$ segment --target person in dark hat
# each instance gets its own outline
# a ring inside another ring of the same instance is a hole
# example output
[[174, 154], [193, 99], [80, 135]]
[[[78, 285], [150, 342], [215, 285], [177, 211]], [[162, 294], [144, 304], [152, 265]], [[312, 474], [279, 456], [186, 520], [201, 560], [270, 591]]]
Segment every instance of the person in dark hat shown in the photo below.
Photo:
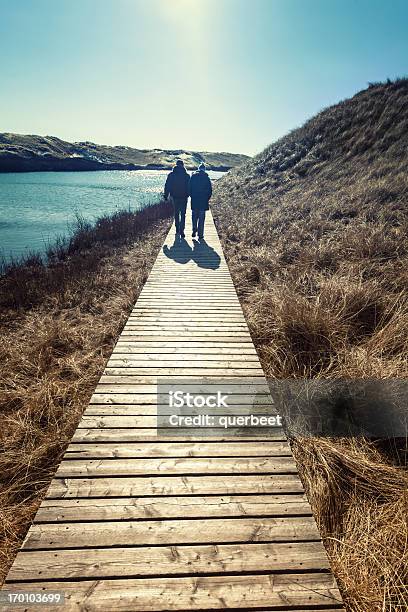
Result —
[[209, 210], [209, 203], [212, 193], [212, 186], [211, 181], [206, 171], [205, 163], [201, 163], [198, 167], [197, 171], [192, 174], [190, 181], [190, 189], [192, 216], [192, 237], [194, 238], [198, 235], [198, 239], [203, 240], [204, 236], [204, 228], [206, 211]]
[[170, 194], [174, 207], [174, 212], [176, 231], [176, 236], [185, 237], [185, 219], [187, 204], [189, 193], [189, 188], [190, 176], [185, 169], [183, 160], [178, 159], [172, 171], [168, 174], [165, 185], [164, 194], [165, 201]]

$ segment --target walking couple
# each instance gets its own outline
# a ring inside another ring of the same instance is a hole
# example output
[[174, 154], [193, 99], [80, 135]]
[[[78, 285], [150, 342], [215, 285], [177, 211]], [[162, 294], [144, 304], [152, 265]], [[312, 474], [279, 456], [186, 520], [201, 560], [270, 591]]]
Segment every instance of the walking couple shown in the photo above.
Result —
[[197, 171], [193, 173], [191, 177], [185, 169], [183, 160], [178, 159], [172, 171], [168, 176], [165, 185], [164, 195], [165, 201], [170, 196], [173, 202], [176, 230], [176, 236], [185, 237], [185, 220], [188, 197], [191, 197], [192, 223], [192, 237], [200, 240], [204, 240], [204, 227], [206, 210], [209, 210], [209, 203], [212, 193], [212, 188], [211, 181], [206, 171], [204, 163], [199, 164]]

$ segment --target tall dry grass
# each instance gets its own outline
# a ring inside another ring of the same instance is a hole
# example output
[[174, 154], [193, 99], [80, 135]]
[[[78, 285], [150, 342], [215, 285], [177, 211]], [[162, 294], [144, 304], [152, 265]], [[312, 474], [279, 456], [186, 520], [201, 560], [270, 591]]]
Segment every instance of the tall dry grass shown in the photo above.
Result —
[[[308, 378], [387, 379], [408, 377], [408, 215], [407, 210], [408, 180], [406, 170], [408, 159], [408, 80], [373, 85], [353, 98], [322, 112], [303, 126], [271, 146], [254, 159], [216, 183], [213, 211], [228, 263], [266, 374], [275, 379]], [[310, 439], [292, 440], [293, 450], [348, 610], [353, 612], [408, 611], [408, 502], [407, 441], [401, 439], [386, 444], [357, 439]]]
[[136, 213], [125, 211], [104, 217], [93, 226], [80, 220], [73, 235], [48, 250], [48, 263], [37, 257], [5, 266], [0, 282], [0, 383], [0, 583], [4, 578], [54, 472], [101, 374], [115, 342], [144, 283], [169, 227], [170, 204], [161, 203]]

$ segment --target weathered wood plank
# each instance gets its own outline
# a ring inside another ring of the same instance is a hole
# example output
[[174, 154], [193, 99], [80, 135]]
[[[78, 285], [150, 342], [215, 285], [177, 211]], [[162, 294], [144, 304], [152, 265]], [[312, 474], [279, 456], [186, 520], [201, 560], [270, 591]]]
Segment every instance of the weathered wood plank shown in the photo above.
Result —
[[[229, 575], [214, 576], [130, 579], [39, 582], [35, 584], [38, 590], [58, 590], [66, 593], [64, 612], [110, 612], [114, 610], [120, 612], [163, 612], [171, 610], [221, 610], [227, 608], [250, 610], [254, 608], [286, 609], [295, 612], [301, 612], [302, 606], [307, 606], [308, 612], [312, 611], [312, 606], [328, 607], [330, 603], [341, 605], [341, 598], [335, 581], [332, 575], [325, 573], [311, 573], [289, 574], [277, 574]], [[59, 611], [60, 607], [55, 607], [55, 612]], [[7, 587], [13, 589], [13, 583]]]
[[[228, 367], [223, 364], [215, 365], [209, 364], [207, 367], [201, 366], [200, 361], [196, 364], [189, 364], [187, 368], [185, 360], [184, 363], [168, 364], [160, 366], [160, 378], [173, 375], [186, 376], [193, 374], [200, 379], [200, 371], [206, 377], [211, 376], [215, 377], [224, 376], [226, 377], [241, 376], [247, 380], [247, 377], [257, 377], [261, 376], [264, 380], [264, 375], [263, 371], [259, 366], [246, 364], [246, 367], [241, 367], [239, 363]], [[133, 364], [131, 360], [123, 361], [117, 365], [110, 360], [107, 365], [104, 371], [108, 376], [123, 375], [130, 376], [134, 373], [133, 370], [137, 371], [137, 376], [148, 376], [152, 374], [152, 369], [156, 371], [153, 372], [157, 379], [157, 370], [151, 366], [143, 367]]]
[[183, 496], [112, 498], [101, 498], [45, 499], [40, 508], [35, 518], [35, 523], [48, 522], [57, 522], [61, 523], [72, 522], [130, 520], [147, 519], [219, 517], [284, 516], [311, 516], [311, 510], [305, 495], [299, 492], [298, 494], [238, 495]]
[[150, 368], [139, 368], [129, 365], [122, 368], [106, 367], [103, 374], [100, 379], [100, 384], [133, 384], [135, 378], [144, 384], [153, 384], [158, 380], [165, 378], [181, 377], [186, 380], [189, 378], [202, 380], [221, 379], [229, 379], [233, 377], [245, 378], [249, 376], [264, 379], [263, 371], [255, 368], [248, 370], [244, 368], [228, 368], [224, 369], [220, 368], [208, 368], [204, 369], [196, 368], [182, 368], [174, 367], [160, 368], [160, 374], [158, 374]]
[[[96, 404], [146, 404], [157, 405], [157, 394], [149, 393], [145, 393], [136, 385], [130, 385], [121, 392], [118, 391], [123, 390], [113, 385], [101, 385], [97, 387], [98, 392], [93, 395], [90, 402], [90, 406]], [[257, 393], [253, 392], [246, 395], [229, 395], [228, 402], [229, 406], [257, 406], [265, 405], [269, 406], [273, 405], [270, 396], [264, 393]]]
[[202, 518], [199, 523], [194, 519], [172, 520], [128, 521], [67, 523], [62, 526], [57, 523], [33, 524], [23, 544], [22, 550], [38, 550], [68, 548], [86, 548], [141, 545], [165, 545], [243, 542], [318, 541], [320, 537], [313, 517], [296, 517], [289, 516], [282, 518]]
[[181, 441], [177, 443], [161, 443], [159, 439], [156, 443], [149, 442], [105, 444], [77, 444], [73, 443], [68, 446], [65, 457], [70, 458], [147, 457], [269, 457], [292, 456], [289, 446], [286, 442], [239, 442], [235, 441], [221, 443], [217, 440], [212, 442], [197, 442], [193, 443]]
[[169, 495], [202, 495], [215, 494], [230, 495], [243, 493], [248, 494], [258, 493], [263, 494], [294, 493], [304, 492], [298, 475], [266, 475], [200, 476], [174, 476], [98, 478], [74, 478], [68, 479], [54, 478], [47, 492], [47, 497], [52, 499], [74, 497], [101, 497]]
[[[155, 387], [157, 391], [157, 384], [171, 381], [171, 385], [177, 381], [179, 385], [190, 386], [190, 391], [192, 391], [191, 384], [194, 384], [194, 393], [199, 393], [198, 389], [195, 385], [199, 383], [212, 385], [215, 390], [215, 381], [219, 381], [220, 386], [224, 380], [227, 385], [234, 377], [243, 390], [245, 387], [245, 381], [249, 376], [238, 373], [234, 375], [222, 374], [211, 374], [202, 372], [200, 376], [196, 373], [184, 374], [179, 373], [175, 374], [161, 374], [155, 375], [139, 374], [136, 372], [125, 373], [125, 376], [103, 374], [97, 387], [97, 392], [103, 391], [105, 387], [110, 387], [115, 386], [118, 392], [126, 392], [127, 389], [136, 392], [144, 393], [145, 389], [135, 390], [136, 385], [152, 388]], [[262, 375], [255, 373], [250, 378], [257, 378], [261, 385], [264, 379]]]
[[203, 306], [190, 304], [186, 305], [181, 304], [172, 306], [166, 302], [158, 302], [149, 307], [145, 306], [141, 304], [137, 306], [131, 311], [131, 315], [135, 316], [141, 314], [165, 314], [176, 316], [178, 313], [183, 314], [203, 314], [204, 316], [207, 314], [221, 314], [225, 313], [231, 315], [243, 313], [240, 307], [229, 304], [227, 307], [215, 305], [209, 306]]
[[147, 353], [147, 349], [151, 352], [157, 352], [158, 348], [163, 351], [167, 348], [170, 353], [173, 350], [180, 352], [182, 349], [185, 354], [194, 353], [206, 354], [208, 352], [214, 353], [219, 350], [224, 353], [228, 351], [232, 353], [244, 354], [249, 353], [253, 354], [255, 350], [252, 341], [247, 339], [245, 342], [228, 342], [228, 340], [215, 341], [209, 340], [202, 341], [192, 340], [187, 340], [180, 338], [176, 340], [148, 340], [138, 341], [130, 339], [124, 339], [120, 337], [116, 345], [117, 347], [128, 346], [133, 348], [136, 353], [139, 350]]
[[[235, 289], [221, 286], [215, 287], [214, 286], [201, 289], [199, 288], [201, 283], [198, 283], [189, 293], [187, 287], [187, 297], [194, 298], [200, 298], [202, 297], [210, 299], [217, 296], [230, 299], [233, 303], [237, 297]], [[168, 297], [184, 299], [186, 296], [186, 287], [183, 283], [182, 289], [177, 290], [170, 288], [149, 288], [145, 285], [143, 292], [143, 297], [151, 297], [155, 298]]]
[[[132, 429], [153, 429], [162, 432], [166, 430], [172, 432], [178, 432], [173, 435], [180, 435], [187, 432], [191, 434], [198, 435], [205, 430], [209, 433], [216, 433], [218, 434], [224, 430], [230, 435], [246, 435], [250, 434], [262, 437], [267, 437], [272, 434], [281, 430], [281, 427], [259, 426], [251, 426], [249, 423], [246, 427], [244, 421], [241, 426], [222, 427], [222, 424], [216, 425], [206, 425], [198, 426], [193, 424], [189, 427], [183, 424], [171, 427], [166, 414], [158, 422], [156, 416], [126, 416], [121, 415], [105, 416], [90, 416], [84, 415], [81, 420], [78, 426], [78, 430], [85, 429], [123, 429], [127, 428]], [[266, 419], [275, 415], [256, 415], [260, 418], [264, 417]], [[244, 417], [248, 415], [244, 413], [236, 415]], [[223, 414], [222, 410], [219, 414]]]
[[154, 346], [145, 346], [137, 342], [118, 342], [115, 347], [112, 353], [113, 359], [122, 355], [128, 359], [144, 359], [150, 362], [161, 359], [167, 361], [178, 360], [183, 356], [191, 363], [202, 360], [205, 361], [216, 361], [222, 359], [228, 359], [229, 361], [258, 362], [258, 356], [255, 351], [249, 348], [235, 348], [231, 345], [230, 347], [220, 346], [216, 348], [201, 348], [199, 352], [193, 347], [163, 346], [159, 343]]
[[163, 339], [180, 338], [181, 334], [183, 338], [185, 340], [189, 338], [195, 341], [201, 341], [201, 339], [215, 339], [217, 338], [221, 340], [227, 338], [231, 341], [236, 338], [241, 342], [251, 338], [248, 332], [244, 330], [240, 331], [225, 331], [217, 328], [212, 331], [207, 331], [195, 330], [192, 328], [185, 330], [182, 334], [177, 333], [177, 330], [169, 329], [143, 330], [129, 330], [124, 329], [122, 332], [121, 337], [125, 338], [127, 337], [140, 338], [143, 340], [145, 338], [165, 338]]
[[[166, 367], [185, 367], [187, 359], [179, 354], [162, 355], [158, 354], [147, 356], [143, 354], [123, 353], [116, 349], [112, 354], [108, 362], [113, 367], [122, 367], [125, 365], [129, 365], [133, 367], [157, 368]], [[257, 355], [225, 355], [223, 356], [211, 354], [203, 356], [204, 355], [192, 355], [187, 358], [192, 367], [199, 367], [204, 368], [208, 367], [215, 368], [220, 368], [236, 367], [250, 369], [254, 367], [258, 367]]]
[[150, 322], [141, 320], [143, 321], [128, 322], [125, 325], [122, 333], [131, 331], [135, 332], [144, 331], [142, 332], [158, 331], [166, 333], [171, 332], [177, 332], [178, 337], [186, 332], [190, 333], [192, 332], [196, 335], [201, 335], [216, 332], [234, 334], [247, 334], [248, 330], [246, 326], [240, 322], [230, 322], [220, 320], [216, 322], [196, 321], [160, 322]]
[[221, 309], [219, 311], [213, 313], [203, 310], [196, 312], [188, 310], [184, 312], [182, 311], [172, 314], [165, 309], [158, 313], [153, 311], [143, 311], [129, 314], [128, 322], [131, 323], [142, 321], [151, 322], [202, 322], [218, 322], [222, 316], [222, 321], [244, 323], [246, 323], [245, 317], [238, 311], [235, 313], [226, 312]]
[[[191, 391], [191, 380], [200, 381], [194, 384], [194, 391], [197, 393], [211, 390], [213, 385], [214, 389], [228, 394], [228, 405], [235, 405], [244, 403], [244, 397], [252, 406], [252, 402], [260, 403], [264, 402], [269, 404], [273, 403], [269, 394], [269, 390], [264, 384], [262, 378], [258, 376], [258, 385], [255, 380], [250, 384], [241, 382], [238, 377], [234, 388], [234, 382], [225, 377], [225, 386], [222, 379], [217, 377], [212, 377], [202, 385], [200, 383], [207, 377], [201, 377], [194, 376], [190, 377], [180, 377], [178, 384], [181, 390], [185, 389]], [[120, 398], [126, 395], [132, 396], [137, 395], [141, 402], [145, 400], [150, 399], [149, 403], [157, 402], [157, 386], [156, 381], [167, 380], [170, 378], [157, 376], [154, 384], [149, 383], [144, 383], [134, 378], [131, 384], [124, 385], [119, 387], [111, 383], [99, 383], [96, 388], [96, 392], [92, 398], [90, 403], [102, 403], [94, 401], [101, 395], [111, 396], [110, 401], [116, 397]], [[219, 380], [217, 385], [214, 380]], [[172, 376], [170, 380], [174, 380]]]
[[327, 555], [319, 542], [297, 542], [295, 543], [272, 543], [196, 545], [112, 548], [77, 550], [28, 551], [18, 553], [9, 580], [22, 581], [33, 580], [129, 577], [186, 574], [204, 574], [232, 572], [240, 572], [284, 571], [329, 570]]
[[[186, 441], [206, 441], [210, 442], [216, 440], [220, 443], [224, 441], [237, 441], [237, 433], [233, 430], [223, 431], [215, 430], [209, 433], [203, 430], [198, 436], [196, 429], [193, 436], [191, 429], [185, 429], [177, 428], [176, 434], [174, 430], [139, 428], [84, 429], [78, 428], [74, 434], [72, 441], [77, 443], [84, 442], [120, 442], [155, 441], [159, 440], [176, 442], [181, 440]], [[248, 434], [240, 436], [239, 440], [251, 441], [266, 440], [285, 441], [286, 437], [282, 431], [278, 430], [276, 432], [268, 431], [267, 435], [259, 436], [261, 435]]]
[[166, 334], [162, 332], [148, 332], [142, 333], [130, 331], [122, 334], [122, 339], [127, 340], [131, 339], [135, 342], [145, 342], [149, 341], [172, 342], [188, 341], [201, 343], [202, 342], [211, 340], [215, 343], [223, 343], [227, 345], [237, 343], [252, 343], [251, 337], [249, 335], [237, 334], [227, 332], [223, 333], [213, 332], [201, 333], [187, 332], [181, 335], [178, 335], [173, 332], [169, 332]]
[[67, 458], [62, 461], [56, 473], [56, 477], [66, 478], [73, 477], [128, 476], [146, 476], [160, 474], [183, 474], [187, 475], [198, 474], [227, 474], [244, 473], [248, 474], [263, 473], [276, 474], [297, 473], [295, 462], [291, 457], [276, 457], [226, 458], [222, 457], [210, 458], [132, 458], [92, 459], [75, 459]]
[[[157, 416], [158, 408], [161, 415], [171, 415], [175, 413], [174, 409], [166, 406], [144, 404], [136, 405], [138, 404], [128, 405], [124, 404], [120, 405], [104, 404], [92, 404], [84, 411], [84, 416]], [[253, 409], [251, 403], [244, 405], [237, 405], [227, 411], [222, 409], [212, 409], [212, 412], [220, 414], [232, 413], [236, 415], [252, 413], [259, 415], [273, 415], [276, 411], [272, 405], [260, 405]], [[196, 408], [191, 408], [188, 413], [192, 415], [202, 414], [202, 409]]]

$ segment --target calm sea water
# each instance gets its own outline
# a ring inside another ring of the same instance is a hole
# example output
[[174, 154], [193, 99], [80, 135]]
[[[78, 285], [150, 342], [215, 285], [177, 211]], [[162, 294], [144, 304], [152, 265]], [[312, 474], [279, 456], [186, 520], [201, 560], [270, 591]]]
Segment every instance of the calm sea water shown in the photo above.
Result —
[[[58, 235], [66, 234], [77, 212], [87, 219], [93, 220], [102, 214], [125, 208], [138, 209], [143, 208], [147, 203], [157, 200], [158, 194], [162, 193], [166, 176], [169, 171], [156, 171], [113, 171], [16, 173], [0, 174], [0, 255], [7, 259], [20, 256], [28, 251], [42, 251]], [[219, 172], [209, 172], [213, 180], [223, 175]]]

